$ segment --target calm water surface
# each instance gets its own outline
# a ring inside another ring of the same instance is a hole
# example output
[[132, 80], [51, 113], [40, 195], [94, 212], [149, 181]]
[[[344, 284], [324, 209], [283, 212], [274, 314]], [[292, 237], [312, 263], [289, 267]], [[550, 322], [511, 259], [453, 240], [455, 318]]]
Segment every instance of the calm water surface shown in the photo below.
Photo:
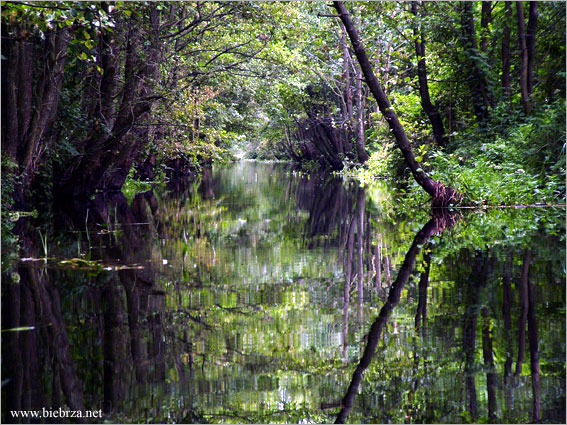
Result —
[[24, 247], [15, 268], [3, 271], [6, 278], [2, 288], [2, 422], [18, 422], [10, 416], [10, 410], [60, 408], [76, 410], [103, 409], [105, 419], [116, 422], [309, 423], [342, 421], [360, 423], [565, 422], [565, 209], [499, 210], [431, 220], [427, 211], [402, 212], [386, 183], [361, 189], [358, 183], [327, 175], [300, 176], [284, 165], [242, 162], [208, 171], [199, 181], [160, 187], [127, 199], [121, 193], [99, 195], [87, 205], [55, 211], [49, 221], [26, 219], [21, 223]]

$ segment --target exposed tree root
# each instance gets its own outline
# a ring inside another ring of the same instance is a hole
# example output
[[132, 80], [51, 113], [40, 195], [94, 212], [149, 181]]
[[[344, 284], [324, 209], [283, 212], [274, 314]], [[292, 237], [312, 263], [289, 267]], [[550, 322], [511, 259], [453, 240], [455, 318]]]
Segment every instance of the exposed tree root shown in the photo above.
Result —
[[457, 205], [462, 201], [463, 195], [451, 187], [447, 187], [442, 183], [436, 180], [435, 185], [434, 193], [432, 199], [432, 208], [444, 208]]

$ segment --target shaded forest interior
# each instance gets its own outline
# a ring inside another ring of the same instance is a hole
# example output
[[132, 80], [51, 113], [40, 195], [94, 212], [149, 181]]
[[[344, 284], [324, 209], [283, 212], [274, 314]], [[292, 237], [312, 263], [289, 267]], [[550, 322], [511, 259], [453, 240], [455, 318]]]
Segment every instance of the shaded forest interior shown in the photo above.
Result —
[[405, 180], [411, 175], [438, 206], [457, 204], [559, 203], [564, 194], [565, 148], [565, 47], [564, 42], [565, 6], [564, 2], [490, 2], [434, 3], [416, 2], [334, 3], [334, 9], [322, 3], [225, 3], [221, 2], [171, 3], [6, 3], [2, 9], [2, 157], [4, 205], [7, 210], [28, 211], [53, 199], [89, 198], [97, 191], [120, 190], [128, 180], [160, 180], [193, 175], [209, 164], [239, 157], [292, 160], [306, 169], [350, 170], [362, 177], [388, 176]]

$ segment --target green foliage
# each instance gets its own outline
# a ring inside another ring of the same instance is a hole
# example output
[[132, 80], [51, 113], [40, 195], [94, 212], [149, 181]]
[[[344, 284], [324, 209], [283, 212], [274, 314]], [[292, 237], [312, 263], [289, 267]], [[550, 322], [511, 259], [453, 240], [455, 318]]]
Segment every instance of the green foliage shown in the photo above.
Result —
[[129, 205], [137, 193], [142, 193], [152, 189], [152, 187], [150, 183], [142, 181], [135, 180], [133, 174], [133, 169], [129, 174], [121, 190], [124, 195], [128, 201]]
[[450, 184], [466, 195], [468, 203], [477, 204], [501, 205], [547, 203], [564, 203], [565, 189], [564, 179], [565, 169], [565, 130], [564, 101], [558, 101], [544, 108], [535, 115], [515, 123], [501, 132], [487, 132], [482, 129], [464, 134], [456, 149], [450, 155], [439, 151], [431, 152], [425, 165], [430, 167], [432, 177]]
[[20, 215], [18, 212], [13, 212], [15, 184], [18, 184], [15, 172], [17, 165], [6, 156], [4, 154], [1, 159], [2, 163], [1, 178], [1, 262], [3, 272], [11, 269], [12, 263], [17, 256], [17, 246], [18, 238], [13, 232], [14, 225]]

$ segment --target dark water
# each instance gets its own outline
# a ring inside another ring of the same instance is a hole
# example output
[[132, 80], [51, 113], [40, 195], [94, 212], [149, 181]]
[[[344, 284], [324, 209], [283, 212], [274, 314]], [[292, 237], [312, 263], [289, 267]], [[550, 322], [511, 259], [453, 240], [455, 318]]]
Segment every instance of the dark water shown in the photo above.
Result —
[[206, 172], [201, 181], [160, 187], [127, 200], [122, 194], [98, 195], [89, 205], [55, 211], [49, 219], [28, 219], [20, 225], [24, 249], [13, 269], [3, 270], [2, 303], [2, 422], [30, 422], [12, 417], [10, 411], [51, 409], [102, 410], [105, 419], [116, 422], [309, 423], [343, 421], [361, 423], [565, 422], [565, 209], [500, 210], [431, 219], [427, 211], [402, 211], [386, 184], [362, 189], [357, 183], [326, 175], [298, 176], [283, 165], [243, 162]]

